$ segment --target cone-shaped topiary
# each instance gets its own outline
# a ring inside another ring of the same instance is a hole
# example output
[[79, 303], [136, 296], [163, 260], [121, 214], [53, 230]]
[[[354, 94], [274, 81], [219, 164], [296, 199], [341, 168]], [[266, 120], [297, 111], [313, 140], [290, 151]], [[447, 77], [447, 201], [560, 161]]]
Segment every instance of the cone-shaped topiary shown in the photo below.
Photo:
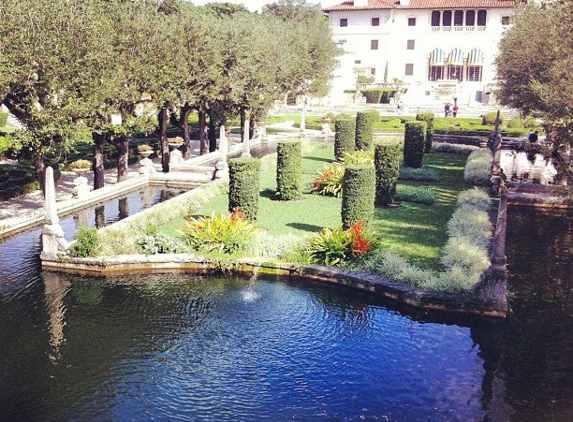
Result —
[[276, 176], [277, 188], [277, 196], [282, 200], [292, 200], [299, 199], [302, 195], [302, 142], [298, 141], [282, 141], [277, 144], [277, 172]]
[[398, 142], [379, 143], [375, 145], [375, 150], [374, 161], [376, 172], [376, 188], [375, 207], [381, 207], [387, 206], [393, 203], [394, 196], [396, 192], [396, 186], [400, 171], [400, 146]]
[[256, 221], [259, 205], [259, 190], [260, 182], [259, 178], [260, 164], [260, 160], [255, 158], [246, 157], [234, 158], [229, 160], [229, 212], [234, 212], [238, 207], [244, 214], [246, 219], [250, 221]]
[[346, 153], [352, 153], [355, 149], [355, 130], [356, 124], [355, 119], [337, 119], [335, 122], [335, 131], [334, 154], [337, 161], [342, 161]]
[[434, 117], [435, 117], [433, 113], [421, 113], [416, 116], [416, 121], [425, 121], [427, 126], [426, 129], [425, 141], [424, 152], [428, 154], [431, 150], [433, 141], [434, 125]]
[[404, 165], [407, 167], [420, 168], [423, 164], [423, 160], [425, 139], [426, 123], [421, 121], [405, 122], [404, 146], [404, 150], [403, 154], [404, 158]]
[[366, 110], [357, 113], [356, 118], [355, 141], [356, 150], [363, 150], [361, 151], [371, 150], [373, 146], [374, 130], [374, 125], [380, 118], [379, 113], [375, 110]]
[[354, 223], [361, 221], [367, 224], [372, 221], [374, 210], [376, 176], [374, 166], [370, 165], [348, 165], [345, 170], [343, 182], [342, 208], [341, 215], [343, 228], [347, 229]]

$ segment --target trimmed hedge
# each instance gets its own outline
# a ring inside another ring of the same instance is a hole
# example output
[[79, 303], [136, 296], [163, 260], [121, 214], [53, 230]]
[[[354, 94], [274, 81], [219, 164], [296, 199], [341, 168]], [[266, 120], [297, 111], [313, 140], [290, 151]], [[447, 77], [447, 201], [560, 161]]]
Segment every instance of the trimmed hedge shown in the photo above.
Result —
[[376, 174], [374, 167], [370, 165], [348, 165], [345, 170], [343, 182], [342, 208], [341, 215], [343, 228], [348, 229], [354, 223], [361, 221], [367, 226], [372, 220], [374, 213]]
[[395, 96], [397, 92], [397, 88], [367, 88], [360, 90], [366, 99], [366, 103], [373, 104], [378, 104], [380, 103], [385, 104], [389, 104], [391, 98]]
[[0, 127], [2, 127], [6, 126], [8, 117], [9, 117], [9, 114], [5, 112], [1, 112], [0, 110]]
[[247, 157], [229, 159], [229, 202], [228, 209], [230, 213], [238, 207], [244, 214], [246, 219], [250, 221], [256, 221], [259, 205], [259, 192], [260, 180], [259, 176], [260, 166], [260, 160], [255, 158]]
[[380, 143], [375, 145], [374, 160], [376, 175], [375, 207], [383, 207], [392, 204], [396, 191], [396, 186], [400, 171], [400, 147], [399, 143]]
[[340, 119], [335, 121], [335, 129], [334, 154], [337, 161], [342, 161], [346, 153], [352, 153], [355, 149], [355, 138], [356, 124], [355, 119]]
[[426, 134], [426, 123], [421, 121], [405, 122], [404, 146], [404, 150], [403, 154], [404, 158], [404, 165], [407, 167], [420, 168], [423, 164], [423, 159]]
[[429, 153], [432, 148], [434, 129], [434, 119], [435, 115], [432, 113], [421, 113], [416, 116], [416, 121], [422, 121], [426, 122], [427, 128], [426, 126], [426, 131], [424, 151], [425, 153]]
[[357, 112], [356, 118], [355, 139], [355, 145], [357, 150], [363, 150], [361, 151], [371, 150], [373, 146], [374, 130], [374, 125], [381, 119], [377, 110], [366, 110], [361, 112]]
[[277, 188], [277, 196], [282, 200], [294, 200], [302, 197], [302, 145], [301, 141], [294, 141], [282, 141], [277, 144], [277, 172], [276, 176]]

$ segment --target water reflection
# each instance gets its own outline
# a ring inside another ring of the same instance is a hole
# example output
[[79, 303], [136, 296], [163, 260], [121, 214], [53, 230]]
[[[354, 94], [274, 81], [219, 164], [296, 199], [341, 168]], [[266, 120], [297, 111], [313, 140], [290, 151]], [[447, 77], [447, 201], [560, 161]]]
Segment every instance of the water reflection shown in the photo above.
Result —
[[504, 399], [516, 409], [511, 421], [564, 420], [573, 420], [573, 249], [573, 217], [570, 210], [545, 212], [528, 207], [511, 207], [509, 211], [508, 244], [508, 256], [510, 264], [509, 299], [510, 312], [503, 346], [499, 376], [505, 383]]

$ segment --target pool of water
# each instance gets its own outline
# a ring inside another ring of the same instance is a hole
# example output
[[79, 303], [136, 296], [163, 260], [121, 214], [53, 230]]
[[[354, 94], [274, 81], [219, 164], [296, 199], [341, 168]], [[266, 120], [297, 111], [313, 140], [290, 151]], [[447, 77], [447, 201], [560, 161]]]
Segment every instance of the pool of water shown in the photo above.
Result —
[[461, 421], [484, 420], [488, 410], [484, 403], [483, 383], [487, 368], [483, 350], [476, 341], [475, 332], [490, 331], [495, 336], [500, 326], [467, 326], [415, 320], [367, 296], [329, 286], [309, 285], [298, 280], [223, 278], [207, 278], [185, 275], [150, 275], [143, 277], [90, 278], [45, 272], [40, 283], [36, 283], [25, 292], [0, 300], [0, 342], [2, 349], [0, 369], [0, 407], [3, 420], [46, 420], [69, 421], [123, 420], [258, 421], [316, 420]]

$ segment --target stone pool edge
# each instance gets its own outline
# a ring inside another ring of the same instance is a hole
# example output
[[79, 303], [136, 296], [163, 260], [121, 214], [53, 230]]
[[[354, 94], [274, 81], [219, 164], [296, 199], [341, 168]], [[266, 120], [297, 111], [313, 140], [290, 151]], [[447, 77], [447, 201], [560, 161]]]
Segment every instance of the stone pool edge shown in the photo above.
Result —
[[265, 274], [280, 276], [292, 276], [314, 281], [338, 285], [370, 293], [417, 309], [494, 318], [505, 318], [507, 313], [506, 309], [501, 309], [493, 303], [489, 304], [478, 298], [471, 292], [465, 293], [446, 293], [423, 291], [381, 276], [341, 268], [316, 265], [302, 266], [286, 263], [250, 259], [246, 258], [234, 261], [229, 267], [222, 268], [216, 263], [207, 260], [203, 257], [191, 254], [160, 254], [156, 255], [120, 255], [111, 257], [80, 258], [62, 257], [58, 260], [42, 259], [42, 270], [81, 274], [98, 275], [177, 272], [201, 274], [211, 274], [235, 272], [252, 275]]

